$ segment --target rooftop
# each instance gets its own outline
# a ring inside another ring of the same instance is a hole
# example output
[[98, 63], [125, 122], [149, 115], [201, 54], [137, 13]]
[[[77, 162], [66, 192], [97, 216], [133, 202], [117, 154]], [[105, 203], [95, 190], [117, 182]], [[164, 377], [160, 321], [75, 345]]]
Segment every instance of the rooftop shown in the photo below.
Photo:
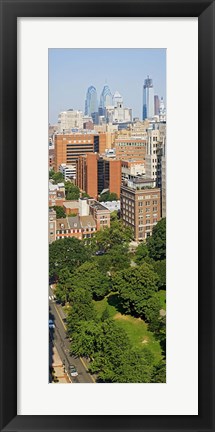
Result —
[[63, 204], [64, 207], [68, 209], [75, 209], [79, 207], [79, 202], [77, 201], [65, 201]]
[[89, 205], [92, 207], [98, 210], [105, 211], [109, 210], [103, 205], [99, 202], [95, 202], [95, 203]]
[[90, 216], [80, 216], [80, 223], [82, 228], [95, 227], [96, 227], [96, 224], [92, 216], [93, 215], [88, 215]]

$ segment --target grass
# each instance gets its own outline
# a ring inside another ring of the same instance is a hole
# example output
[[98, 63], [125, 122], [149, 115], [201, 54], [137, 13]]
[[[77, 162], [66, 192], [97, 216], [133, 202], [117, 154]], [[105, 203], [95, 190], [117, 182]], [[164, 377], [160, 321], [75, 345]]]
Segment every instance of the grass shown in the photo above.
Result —
[[161, 308], [165, 310], [166, 310], [166, 291], [164, 290], [160, 290], [159, 292], [158, 290], [158, 295], [160, 299], [161, 304]]
[[155, 356], [155, 357], [158, 362], [161, 358], [161, 350], [159, 342], [157, 341], [152, 333], [148, 331], [148, 326], [143, 320], [139, 318], [135, 318], [130, 315], [123, 314], [119, 306], [117, 293], [107, 296], [107, 297], [100, 301], [93, 301], [97, 312], [98, 317], [101, 318], [103, 312], [107, 308], [109, 315], [117, 324], [117, 325], [125, 330], [131, 342], [134, 347], [142, 347], [147, 346]]

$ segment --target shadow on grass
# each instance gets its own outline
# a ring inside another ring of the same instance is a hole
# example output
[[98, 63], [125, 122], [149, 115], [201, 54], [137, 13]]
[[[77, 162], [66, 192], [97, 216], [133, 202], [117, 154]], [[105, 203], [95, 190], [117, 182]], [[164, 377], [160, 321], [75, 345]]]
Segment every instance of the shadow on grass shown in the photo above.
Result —
[[118, 312], [122, 313], [120, 314], [125, 314], [125, 312], [121, 304], [120, 303], [119, 295], [116, 293], [109, 295], [107, 300], [109, 305], [112, 306], [114, 306]]

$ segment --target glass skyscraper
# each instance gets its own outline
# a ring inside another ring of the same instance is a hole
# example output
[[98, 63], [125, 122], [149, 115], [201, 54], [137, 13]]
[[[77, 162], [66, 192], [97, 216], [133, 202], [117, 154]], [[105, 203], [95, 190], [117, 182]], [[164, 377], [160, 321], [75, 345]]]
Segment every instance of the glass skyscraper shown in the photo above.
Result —
[[94, 86], [90, 86], [87, 91], [85, 103], [85, 115], [91, 116], [92, 118], [94, 123], [97, 123], [98, 113], [98, 105], [97, 92], [95, 87]]
[[152, 118], [154, 115], [154, 89], [152, 79], [148, 78], [150, 77], [148, 75], [146, 80], [145, 78], [143, 89], [143, 115], [142, 117], [144, 121], [147, 118]]
[[113, 102], [113, 98], [109, 87], [106, 83], [102, 91], [100, 98], [100, 108], [104, 109], [108, 106], [112, 106]]

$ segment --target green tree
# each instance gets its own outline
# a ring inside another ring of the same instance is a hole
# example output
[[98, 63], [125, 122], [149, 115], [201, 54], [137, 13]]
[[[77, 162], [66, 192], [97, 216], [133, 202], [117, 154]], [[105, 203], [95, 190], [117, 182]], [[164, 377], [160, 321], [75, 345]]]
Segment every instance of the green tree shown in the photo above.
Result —
[[66, 218], [66, 214], [62, 206], [55, 206], [53, 207], [56, 212], [56, 218], [58, 219], [62, 218]]
[[91, 262], [86, 262], [79, 267], [75, 272], [73, 276], [73, 283], [75, 287], [83, 287], [87, 290], [93, 295], [94, 299], [102, 299], [110, 290], [110, 278], [104, 274], [100, 271], [98, 263], [95, 261]]
[[138, 245], [138, 246], [135, 253], [135, 262], [139, 264], [142, 263], [143, 263], [144, 259], [149, 256], [149, 252], [147, 246], [145, 242], [143, 242]]
[[166, 364], [164, 360], [158, 363], [158, 364], [154, 366], [154, 370], [152, 376], [151, 382], [154, 383], [166, 383]]
[[55, 184], [64, 182], [64, 177], [62, 173], [60, 172], [53, 172], [55, 173], [50, 175], [53, 177], [51, 177]]
[[65, 268], [61, 269], [59, 273], [58, 282], [56, 286], [56, 290], [55, 293], [57, 300], [64, 304], [69, 301], [69, 294], [71, 290], [72, 282], [72, 277], [71, 279], [72, 274], [66, 266]]
[[116, 193], [111, 193], [108, 191], [106, 192], [105, 192], [101, 194], [100, 195], [99, 201], [101, 202], [114, 201], [118, 200], [119, 199]]
[[52, 179], [54, 174], [55, 174], [55, 173], [54, 169], [50, 169], [49, 172], [49, 179]]
[[100, 351], [102, 342], [102, 334], [101, 325], [94, 321], [82, 321], [76, 325], [75, 330], [72, 334], [71, 353], [81, 356], [86, 356], [93, 357], [96, 352]]
[[50, 278], [58, 279], [60, 271], [65, 268], [66, 268], [71, 272], [80, 265], [89, 259], [89, 251], [85, 248], [84, 243], [75, 238], [66, 238], [64, 239], [57, 240], [49, 245], [49, 274]]
[[147, 239], [147, 245], [150, 257], [155, 260], [164, 260], [166, 257], [166, 218], [162, 218], [153, 228], [152, 236], [148, 238]]
[[110, 228], [106, 228], [97, 232], [95, 236], [95, 241], [97, 245], [97, 249], [107, 251], [113, 247], [119, 245], [124, 246], [127, 251], [128, 251], [128, 244], [129, 242], [132, 238], [132, 233], [129, 227], [125, 227], [122, 222], [123, 221], [119, 220], [116, 219], [111, 222]]
[[158, 287], [160, 289], [166, 289], [166, 259], [165, 259], [161, 261], [153, 261], [152, 263], [154, 270], [157, 274], [159, 278]]
[[158, 276], [154, 272], [151, 266], [145, 263], [143, 265], [136, 267], [130, 268], [116, 273], [113, 278], [113, 290], [117, 292], [118, 290], [121, 304], [125, 312], [142, 317], [145, 317], [145, 312], [148, 311], [147, 304], [157, 291]]
[[90, 195], [85, 192], [82, 192], [81, 196], [82, 194], [82, 198], [91, 198]]
[[99, 335], [99, 344], [93, 355], [93, 360], [90, 364], [89, 368], [92, 372], [97, 373], [99, 381], [106, 382], [131, 383], [140, 382], [150, 382], [153, 371], [154, 357], [150, 351], [146, 349], [134, 349], [132, 348], [126, 332], [116, 324], [113, 320], [107, 319], [101, 325], [102, 334]]
[[67, 322], [68, 332], [72, 338], [73, 331], [74, 332], [81, 321], [87, 321], [96, 320], [96, 315], [93, 304], [92, 299], [92, 294], [88, 291], [83, 288], [74, 287], [70, 293], [70, 305], [71, 307], [67, 316]]
[[66, 200], [78, 200], [80, 197], [80, 190], [77, 186], [72, 183], [67, 181], [65, 184], [65, 188]]

